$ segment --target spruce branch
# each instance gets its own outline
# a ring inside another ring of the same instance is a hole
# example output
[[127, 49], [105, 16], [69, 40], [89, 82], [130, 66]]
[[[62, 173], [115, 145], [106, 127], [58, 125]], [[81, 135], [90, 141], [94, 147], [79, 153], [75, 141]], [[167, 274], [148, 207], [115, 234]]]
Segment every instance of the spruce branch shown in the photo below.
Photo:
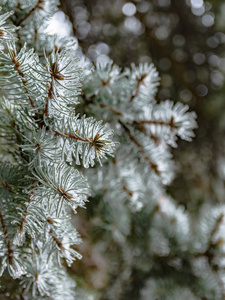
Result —
[[54, 109], [54, 113], [58, 112], [59, 116], [63, 110], [65, 112], [65, 106], [71, 105], [73, 108], [77, 103], [77, 97], [81, 90], [80, 75], [81, 71], [78, 65], [78, 59], [74, 57], [73, 52], [77, 45], [73, 42], [67, 41], [65, 46], [62, 50], [55, 48], [52, 52], [49, 58], [45, 55], [46, 61], [47, 63], [46, 68], [51, 78], [48, 84], [48, 91], [46, 99], [45, 106], [43, 113], [48, 119], [49, 115], [49, 105], [51, 104], [52, 109]]
[[18, 21], [17, 26], [19, 26], [30, 17], [33, 12], [38, 9], [43, 10], [43, 7], [41, 6], [44, 2], [46, 0], [37, 0], [37, 2], [35, 6], [20, 20]]
[[[14, 34], [15, 31], [19, 29], [18, 28], [12, 24], [7, 24], [6, 20], [11, 16], [13, 15], [13, 11], [9, 12], [8, 12], [2, 15], [0, 15], [0, 42], [7, 41], [12, 41], [16, 39], [15, 35]], [[1, 11], [1, 7], [0, 9]]]
[[131, 141], [138, 147], [140, 152], [143, 156], [145, 160], [146, 160], [153, 171], [158, 175], [160, 175], [158, 168], [158, 165], [157, 164], [152, 162], [149, 157], [145, 155], [145, 152], [141, 145], [137, 140], [132, 134], [128, 127], [120, 121], [120, 123], [127, 133]]
[[[39, 64], [37, 56], [34, 54], [33, 50], [26, 51], [26, 45], [21, 49], [19, 53], [16, 52], [16, 47], [15, 43], [10, 43], [12, 44], [8, 44], [8, 55], [3, 52], [0, 53], [0, 67], [2, 71], [7, 72], [1, 80], [2, 90], [5, 94], [8, 100], [11, 100], [18, 104], [27, 105], [31, 105], [33, 111], [37, 114], [37, 107], [42, 105], [42, 94], [46, 93], [45, 77], [47, 76], [43, 72], [43, 67]], [[6, 83], [11, 85], [9, 89], [6, 85]], [[30, 65], [32, 65], [33, 70], [31, 71]]]
[[[72, 117], [65, 119], [63, 123], [59, 121], [57, 124], [58, 130], [52, 130], [56, 135], [62, 137], [63, 152], [64, 152], [69, 162], [73, 156], [77, 164], [80, 164], [80, 158], [84, 166], [86, 169], [89, 165], [93, 166], [96, 158], [101, 165], [101, 159], [106, 157], [106, 155], [112, 156], [115, 146], [111, 139], [113, 132], [107, 125], [102, 125], [102, 121], [97, 121], [92, 118], [85, 118], [85, 116], [80, 119], [77, 117]], [[61, 130], [63, 125], [63, 127], [66, 131]]]
[[29, 101], [32, 107], [35, 108], [36, 108], [36, 107], [33, 101], [30, 97], [26, 86], [27, 86], [27, 82], [26, 79], [22, 79], [24, 78], [24, 75], [20, 68], [20, 63], [16, 58], [15, 52], [12, 48], [11, 50], [11, 55], [12, 55], [11, 59], [14, 65], [14, 67], [21, 79], [21, 81], [23, 85]]
[[6, 212], [3, 207], [4, 207], [4, 203], [1, 203], [0, 214], [0, 222], [2, 230], [1, 236], [2, 235], [3, 244], [1, 244], [0, 251], [2, 257], [1, 262], [0, 271], [0, 275], [1, 277], [3, 273], [6, 268], [7, 268], [10, 275], [11, 276], [15, 279], [20, 277], [24, 274], [26, 273], [24, 265], [20, 259], [20, 255], [21, 255], [20, 251], [14, 246], [11, 239], [11, 235], [8, 230], [6, 222], [4, 215], [6, 215], [7, 216]]
[[149, 64], [145, 63], [146, 64], [140, 64], [138, 68], [133, 64], [131, 64], [131, 70], [127, 68], [126, 68], [124, 72], [126, 77], [128, 77], [129, 81], [132, 84], [133, 88], [129, 101], [130, 103], [134, 101], [136, 97], [139, 101], [149, 101], [149, 102], [153, 100], [153, 96], [156, 94], [158, 85], [159, 85], [159, 78], [158, 73], [155, 68], [153, 64]]
[[[37, 166], [35, 169], [37, 173], [33, 175], [39, 180], [39, 182], [43, 185], [38, 187], [34, 192], [34, 197], [37, 197], [37, 200], [42, 202], [47, 200], [48, 202], [52, 202], [54, 198], [54, 205], [56, 209], [56, 216], [58, 217], [62, 214], [64, 214], [66, 209], [65, 204], [68, 205], [75, 211], [78, 206], [83, 207], [89, 193], [89, 189], [87, 184], [85, 180], [79, 172], [72, 167], [70, 167], [63, 163], [60, 164], [55, 164], [51, 165], [43, 164], [43, 166]], [[46, 197], [43, 200], [43, 195]]]

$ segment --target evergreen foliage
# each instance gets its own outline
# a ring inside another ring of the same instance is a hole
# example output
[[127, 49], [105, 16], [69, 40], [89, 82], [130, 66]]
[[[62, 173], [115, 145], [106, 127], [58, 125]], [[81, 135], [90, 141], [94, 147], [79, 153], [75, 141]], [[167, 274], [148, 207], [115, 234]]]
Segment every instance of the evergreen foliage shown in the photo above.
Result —
[[[216, 208], [212, 211], [202, 210], [199, 222], [192, 220], [185, 209], [175, 204], [165, 191], [165, 187], [171, 183], [176, 169], [171, 153], [171, 147], [177, 147], [177, 137], [189, 141], [194, 137], [193, 130], [196, 126], [196, 114], [188, 111], [188, 106], [167, 100], [157, 103], [155, 97], [159, 83], [158, 73], [152, 64], [143, 64], [122, 70], [111, 62], [93, 66], [84, 59], [78, 60], [75, 39], [68, 37], [62, 40], [44, 31], [59, 2], [53, 0], [17, 1], [1, 0], [0, 29], [1, 46], [0, 59], [0, 72], [1, 98], [0, 111], [1, 137], [0, 191], [1, 259], [2, 291], [5, 296], [8, 291], [13, 300], [18, 296], [24, 299], [87, 299], [85, 292], [75, 295], [75, 282], [66, 274], [65, 261], [69, 266], [81, 255], [72, 247], [81, 241], [71, 219], [72, 212], [76, 212], [78, 207], [84, 207], [90, 193], [96, 200], [88, 205], [98, 214], [89, 220], [89, 226], [95, 230], [97, 243], [92, 245], [103, 256], [104, 250], [113, 262], [110, 266], [107, 277], [111, 282], [107, 290], [102, 291], [101, 299], [175, 299], [205, 299], [221, 299], [225, 296], [222, 267], [218, 261], [223, 254], [221, 231], [223, 224], [223, 208]], [[99, 240], [105, 241], [99, 251]], [[85, 177], [80, 173], [82, 165]], [[135, 290], [130, 288], [130, 283], [135, 286]], [[113, 131], [116, 142], [112, 141]]]
[[[74, 281], [68, 277], [62, 264], [62, 258], [70, 265], [77, 258], [81, 258], [80, 254], [71, 247], [81, 242], [77, 232], [71, 222], [71, 211], [76, 212], [77, 207], [83, 207], [90, 193], [89, 187], [86, 180], [76, 168], [75, 164], [81, 164], [87, 167], [113, 153], [114, 144], [111, 140], [112, 130], [91, 118], [80, 118], [75, 112], [75, 106], [78, 101], [77, 97], [81, 90], [81, 69], [78, 64], [75, 41], [67, 40], [56, 42], [56, 38], [44, 33], [50, 18], [57, 8], [57, 1], [1, 1], [2, 13], [0, 18], [1, 30], [1, 46], [0, 61], [1, 83], [1, 162], [0, 166], [1, 186], [1, 206], [0, 211], [1, 233], [1, 275], [3, 275], [2, 286], [8, 283], [3, 278], [9, 276], [22, 282], [19, 286], [15, 280], [16, 288], [8, 291], [15, 297], [19, 295], [25, 299], [74, 299]], [[47, 47], [43, 49], [44, 43]]]

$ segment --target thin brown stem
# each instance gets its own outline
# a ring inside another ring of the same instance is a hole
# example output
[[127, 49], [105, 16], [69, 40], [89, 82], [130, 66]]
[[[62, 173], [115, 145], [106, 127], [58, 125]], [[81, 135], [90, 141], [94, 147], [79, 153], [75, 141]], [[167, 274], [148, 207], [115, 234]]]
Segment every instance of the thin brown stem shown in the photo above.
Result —
[[146, 124], [162, 125], [166, 126], [170, 126], [171, 128], [175, 128], [175, 126], [174, 117], [172, 116], [169, 122], [154, 120], [143, 120], [136, 122], [141, 125]]
[[25, 92], [32, 107], [35, 108], [36, 108], [36, 107], [32, 99], [30, 98], [29, 93], [27, 87], [27, 80], [26, 80], [24, 75], [20, 68], [20, 63], [17, 59], [15, 53], [13, 49], [11, 49], [12, 57], [11, 59], [14, 65], [14, 67], [18, 74], [21, 79], [21, 81], [25, 90]]
[[124, 114], [119, 111], [115, 109], [104, 104], [100, 104], [101, 109], [102, 108], [107, 108], [105, 109], [109, 110], [115, 114], [121, 117], [125, 116], [123, 115]]
[[0, 210], [0, 221], [3, 232], [5, 243], [5, 244], [7, 248], [8, 260], [10, 265], [13, 265], [13, 255], [14, 253], [11, 247], [11, 245], [10, 241], [8, 237], [8, 232], [6, 228], [3, 216]]
[[101, 150], [101, 148], [103, 148], [105, 144], [103, 141], [99, 141], [98, 139], [100, 135], [98, 134], [93, 138], [95, 139], [86, 138], [81, 136], [77, 134], [77, 131], [75, 131], [76, 133], [76, 135], [74, 135], [70, 133], [63, 133], [63, 134], [55, 130], [52, 131], [58, 136], [67, 137], [65, 138], [74, 139], [76, 141], [80, 141], [89, 143], [93, 146], [94, 146], [96, 150], [100, 152]]
[[[48, 82], [49, 87], [48, 91], [48, 95], [46, 99], [46, 102], [45, 107], [43, 113], [44, 116], [45, 114], [47, 118], [49, 115], [49, 110], [48, 108], [49, 104], [49, 100], [52, 100], [53, 98], [53, 79], [58, 80], [64, 80], [64, 76], [63, 74], [59, 72], [57, 64], [55, 62], [53, 63], [52, 64], [52, 68], [48, 68], [48, 66], [46, 66], [46, 69], [50, 72], [51, 76], [51, 80], [49, 84]], [[57, 48], [54, 50], [57, 51]]]
[[128, 135], [131, 141], [138, 147], [141, 154], [143, 154], [144, 159], [147, 161], [153, 171], [158, 175], [160, 175], [158, 168], [158, 165], [152, 162], [145, 154], [145, 152], [142, 146], [141, 145], [132, 134], [129, 128], [121, 121], [119, 121], [119, 122], [125, 130], [125, 131]]
[[13, 189], [4, 178], [1, 183], [1, 184], [4, 188], [10, 192], [13, 192]]
[[129, 197], [132, 197], [133, 195], [133, 194], [127, 187], [124, 181], [123, 180], [121, 181], [123, 190], [124, 190]]
[[211, 232], [208, 243], [207, 247], [205, 251], [200, 253], [195, 253], [195, 257], [199, 257], [206, 256], [210, 265], [213, 267], [212, 264], [214, 256], [213, 251], [216, 246], [221, 243], [221, 240], [217, 241], [219, 242], [214, 242], [213, 239], [215, 235], [218, 230], [220, 225], [223, 220], [224, 216], [223, 213], [221, 213], [216, 221], [216, 222]]
[[37, 9], [39, 9], [43, 10], [43, 9], [40, 5], [45, 1], [43, 0], [38, 0], [36, 5], [20, 20], [17, 24], [17, 26], [20, 26], [25, 20], [29, 18], [32, 13]]
[[49, 107], [48, 109], [49, 103], [49, 99], [52, 99], [53, 86], [52, 77], [51, 80], [49, 84], [48, 97], [47, 95], [45, 106], [43, 113], [44, 116], [45, 114], [48, 119], [49, 116]]
[[141, 83], [143, 83], [144, 78], [148, 75], [144, 73], [140, 78], [137, 76], [136, 77], [137, 82], [136, 89], [135, 93], [131, 95], [131, 97], [129, 101], [130, 102], [132, 102], [133, 101], [135, 97], [137, 97], [140, 87]]
[[27, 207], [24, 212], [23, 217], [21, 220], [19, 228], [19, 233], [21, 233], [23, 229], [23, 227], [25, 223], [27, 216], [28, 212], [28, 208], [30, 204], [31, 200], [31, 197], [33, 193], [33, 192], [32, 190], [30, 198], [28, 199], [28, 203]]
[[58, 187], [57, 190], [62, 197], [68, 200], [70, 200], [72, 198], [71, 194], [70, 194], [61, 187]]
[[61, 250], [63, 247], [62, 241], [61, 243], [59, 240], [54, 234], [52, 229], [50, 229], [49, 233], [50, 233], [54, 241]]

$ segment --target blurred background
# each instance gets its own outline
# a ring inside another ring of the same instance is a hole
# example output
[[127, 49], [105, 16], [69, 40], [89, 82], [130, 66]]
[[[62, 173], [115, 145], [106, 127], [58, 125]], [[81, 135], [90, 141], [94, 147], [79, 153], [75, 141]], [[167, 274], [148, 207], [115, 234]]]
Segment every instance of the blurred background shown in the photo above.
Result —
[[224, 133], [225, 125], [225, 102], [224, 98], [225, 84], [225, 2], [221, 0], [204, 1], [200, 0], [155, 0], [149, 1], [97, 0], [88, 1], [76, 0], [61, 0], [61, 8], [69, 18], [73, 26], [73, 33], [77, 38], [84, 54], [94, 62], [106, 62], [111, 59], [122, 68], [130, 65], [133, 61], [136, 65], [141, 62], [153, 62], [158, 70], [161, 78], [161, 84], [158, 94], [158, 100], [170, 99], [174, 101], [180, 101], [189, 105], [191, 110], [195, 110], [198, 116], [198, 128], [194, 142], [180, 144], [181, 149], [176, 154], [180, 163], [180, 171], [170, 191], [176, 199], [186, 205], [204, 201], [223, 201], [223, 196], [220, 191], [223, 185], [222, 181], [225, 177]]
[[[225, 1], [221, 0], [139, 0], [133, 1], [113, 0], [61, 0], [61, 9], [68, 17], [73, 26], [66, 24], [77, 38], [84, 54], [94, 63], [107, 62], [111, 59], [122, 68], [128, 66], [132, 63], [153, 62], [159, 72], [161, 79], [161, 84], [157, 97], [158, 101], [168, 99], [181, 102], [189, 105], [190, 109], [196, 111], [198, 118], [198, 127], [194, 141], [190, 143], [180, 141], [178, 150], [172, 151], [179, 167], [175, 181], [168, 188], [168, 192], [178, 204], [185, 206], [193, 215], [198, 212], [202, 204], [208, 203], [213, 204], [224, 203], [225, 157], [224, 141], [225, 129]], [[108, 262], [99, 255], [97, 249], [94, 254], [85, 239], [89, 239], [87, 224], [81, 219], [78, 223], [78, 228], [84, 241], [78, 250], [86, 255], [81, 262], [77, 262], [73, 265], [72, 272], [83, 278], [87, 287], [94, 291], [103, 291], [109, 284], [106, 279], [107, 267]], [[59, 11], [54, 18], [65, 20], [66, 16]], [[84, 219], [88, 220], [88, 214], [91, 210], [91, 204], [88, 204]], [[79, 214], [83, 215], [80, 209]], [[97, 268], [101, 268], [98, 273]]]

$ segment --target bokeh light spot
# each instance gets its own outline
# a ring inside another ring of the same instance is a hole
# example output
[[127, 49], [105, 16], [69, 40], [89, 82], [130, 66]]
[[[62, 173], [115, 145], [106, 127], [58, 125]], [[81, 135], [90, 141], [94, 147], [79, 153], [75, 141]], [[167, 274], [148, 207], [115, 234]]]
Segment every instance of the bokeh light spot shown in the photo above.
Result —
[[193, 60], [195, 64], [200, 65], [201, 65], [205, 62], [206, 58], [204, 54], [202, 53], [195, 53], [193, 56]]
[[137, 5], [137, 10], [142, 13], [146, 13], [149, 9], [150, 5], [147, 1], [141, 1], [143, 2], [139, 2]]
[[197, 8], [198, 8], [202, 7], [204, 3], [203, 0], [191, 0], [191, 3], [192, 7]]
[[205, 9], [203, 5], [202, 7], [196, 8], [197, 7], [192, 7], [191, 10], [193, 14], [197, 16], [201, 16], [205, 13]]
[[138, 35], [144, 32], [144, 25], [143, 27], [141, 23], [137, 18], [133, 17], [127, 17], [124, 22], [125, 29]]
[[201, 84], [197, 86], [196, 90], [199, 96], [202, 97], [206, 96], [208, 92], [208, 90], [207, 86], [203, 85], [205, 84]]
[[192, 92], [188, 89], [183, 89], [180, 93], [180, 97], [182, 101], [187, 102], [191, 101], [192, 97], [193, 97]]
[[213, 13], [205, 13], [207, 14], [203, 15], [202, 19], [202, 23], [205, 27], [209, 27], [213, 25], [214, 23], [214, 21], [215, 17]]
[[133, 3], [129, 2], [125, 4], [124, 4], [122, 8], [123, 15], [124, 14], [127, 16], [133, 16], [136, 12], [136, 7]]

